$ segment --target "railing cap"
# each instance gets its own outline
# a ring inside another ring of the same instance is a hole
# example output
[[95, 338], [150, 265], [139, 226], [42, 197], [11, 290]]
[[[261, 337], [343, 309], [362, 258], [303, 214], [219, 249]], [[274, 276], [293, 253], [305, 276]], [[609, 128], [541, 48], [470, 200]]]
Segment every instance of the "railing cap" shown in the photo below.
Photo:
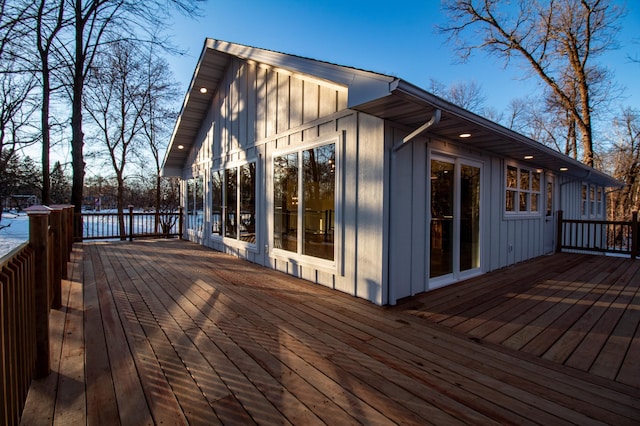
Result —
[[75, 206], [71, 204], [53, 204], [48, 207], [55, 208], [60, 208], [64, 209], [65, 208], [70, 208]]
[[26, 212], [28, 216], [35, 215], [48, 215], [51, 213], [52, 209], [44, 205], [34, 205], [25, 209]]
[[61, 211], [65, 208], [63, 206], [59, 205], [50, 205], [49, 208], [53, 211]]

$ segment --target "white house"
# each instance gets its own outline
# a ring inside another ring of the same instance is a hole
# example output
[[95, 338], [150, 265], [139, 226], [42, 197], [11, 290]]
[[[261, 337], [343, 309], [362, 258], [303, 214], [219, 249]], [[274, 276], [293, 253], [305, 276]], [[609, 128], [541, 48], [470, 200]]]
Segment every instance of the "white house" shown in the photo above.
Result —
[[184, 238], [283, 272], [369, 300], [377, 305], [394, 304], [399, 299], [554, 251], [555, 232], [554, 211], [563, 210], [565, 218], [605, 218], [606, 188], [619, 185], [616, 180], [515, 132], [461, 108], [399, 78], [249, 46], [207, 38], [164, 159], [163, 175], [182, 177], [187, 218]]

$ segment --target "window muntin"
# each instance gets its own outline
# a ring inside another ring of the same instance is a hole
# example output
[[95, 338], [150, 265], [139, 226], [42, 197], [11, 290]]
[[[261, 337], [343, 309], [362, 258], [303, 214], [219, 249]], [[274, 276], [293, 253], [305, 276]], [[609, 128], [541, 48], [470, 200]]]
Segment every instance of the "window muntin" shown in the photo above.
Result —
[[505, 211], [509, 214], [539, 214], [539, 210], [541, 186], [541, 173], [536, 170], [532, 170], [511, 165], [507, 165], [506, 171], [505, 196]]
[[274, 175], [274, 236], [274, 248], [332, 261], [335, 259], [334, 229], [335, 225], [336, 171], [336, 159], [335, 142], [292, 153], [275, 156], [273, 161]]
[[604, 192], [603, 187], [595, 185], [591, 185], [583, 183], [581, 186], [581, 214], [583, 218], [603, 218], [604, 214]]

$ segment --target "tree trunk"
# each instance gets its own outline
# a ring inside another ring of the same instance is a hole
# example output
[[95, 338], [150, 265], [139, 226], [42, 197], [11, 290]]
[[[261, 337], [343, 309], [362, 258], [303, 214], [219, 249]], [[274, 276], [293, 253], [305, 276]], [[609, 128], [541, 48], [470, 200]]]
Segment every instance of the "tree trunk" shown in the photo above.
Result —
[[42, 58], [42, 102], [41, 115], [42, 137], [42, 182], [41, 203], [44, 205], [51, 205], [50, 186], [50, 128], [49, 124], [50, 104], [50, 81], [48, 60], [44, 52]]
[[124, 180], [121, 174], [117, 174], [117, 204], [118, 218], [120, 234], [120, 240], [125, 241], [127, 234], [125, 225], [124, 208]]
[[82, 109], [82, 100], [84, 81], [84, 63], [85, 59], [83, 46], [84, 26], [84, 22], [82, 14], [82, 0], [76, 0], [75, 5], [75, 59], [73, 80], [72, 107], [72, 139], [71, 144], [73, 176], [72, 183], [71, 202], [74, 206], [75, 215], [76, 219], [74, 227], [74, 234], [77, 238], [82, 236], [82, 226], [80, 222], [83, 198], [83, 190], [85, 167], [83, 152]]

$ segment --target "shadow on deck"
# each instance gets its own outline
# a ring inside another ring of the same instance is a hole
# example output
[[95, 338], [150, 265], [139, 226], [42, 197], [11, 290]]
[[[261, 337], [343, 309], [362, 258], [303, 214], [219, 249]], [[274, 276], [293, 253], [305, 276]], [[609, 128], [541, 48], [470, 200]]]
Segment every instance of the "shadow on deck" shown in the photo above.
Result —
[[[507, 423], [582, 424], [598, 423], [637, 424], [640, 420], [640, 389], [495, 343], [472, 334], [465, 335], [438, 318], [461, 316], [465, 309], [449, 304], [439, 313], [429, 308], [435, 299], [419, 297], [392, 308], [380, 308], [362, 300], [230, 257], [181, 240], [123, 242], [78, 245], [71, 263], [72, 279], [63, 283], [63, 309], [51, 312], [53, 372], [49, 377], [32, 383], [21, 423], [29, 426], [61, 422], [71, 424], [420, 424], [503, 424]], [[507, 269], [505, 280], [522, 277], [517, 267]]]

